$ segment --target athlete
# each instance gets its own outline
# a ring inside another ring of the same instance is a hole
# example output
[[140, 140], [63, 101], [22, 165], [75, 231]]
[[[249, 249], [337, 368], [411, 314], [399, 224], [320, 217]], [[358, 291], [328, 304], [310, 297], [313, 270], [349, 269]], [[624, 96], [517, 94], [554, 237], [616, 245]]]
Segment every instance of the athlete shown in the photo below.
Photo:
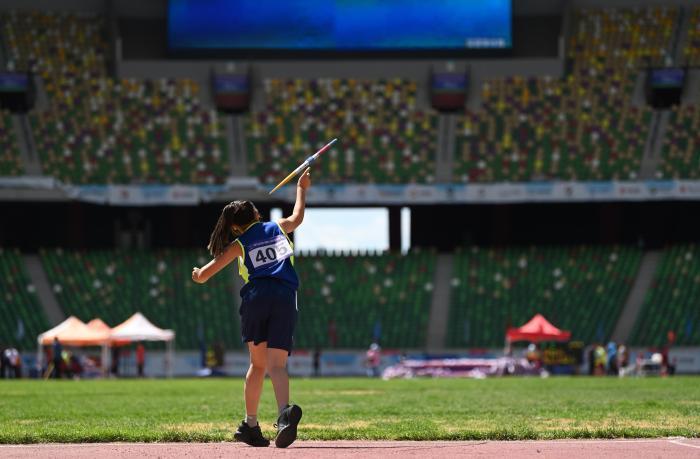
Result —
[[[193, 267], [192, 278], [196, 283], [204, 283], [232, 261], [238, 257], [240, 274], [246, 282], [240, 293], [242, 299], [240, 308], [242, 341], [247, 344], [250, 356], [250, 365], [245, 379], [244, 392], [246, 415], [234, 435], [235, 439], [252, 446], [269, 446], [270, 441], [263, 437], [257, 418], [258, 408], [266, 370], [272, 382], [278, 406], [277, 432], [275, 442], [276, 447], [285, 448], [295, 441], [302, 412], [301, 407], [289, 403], [289, 381], [286, 365], [293, 346], [293, 335], [297, 318], [296, 293], [299, 283], [294, 267], [293, 245], [288, 235], [302, 223], [304, 216], [306, 191], [312, 183], [308, 167], [298, 180], [295, 205], [291, 216], [280, 219], [276, 222], [262, 222], [259, 214], [253, 203], [246, 201], [235, 201], [225, 206], [211, 235], [208, 249], [214, 258], [202, 268]], [[231, 236], [237, 237], [231, 243]]]

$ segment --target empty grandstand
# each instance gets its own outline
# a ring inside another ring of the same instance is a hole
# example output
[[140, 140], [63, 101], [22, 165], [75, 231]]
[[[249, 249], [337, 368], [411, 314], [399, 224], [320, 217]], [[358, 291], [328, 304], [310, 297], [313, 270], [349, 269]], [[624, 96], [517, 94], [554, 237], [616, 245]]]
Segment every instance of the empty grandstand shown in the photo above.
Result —
[[297, 267], [302, 285], [299, 298], [300, 306], [298, 345], [305, 348], [364, 348], [373, 340], [377, 340], [387, 347], [397, 349], [425, 348], [434, 278], [435, 258], [434, 252], [419, 252], [405, 255], [389, 254], [364, 255], [349, 253], [338, 256], [322, 256], [300, 257]]
[[83, 184], [106, 183], [222, 183], [228, 172], [223, 127], [216, 111], [202, 107], [199, 97], [199, 84], [189, 79], [121, 79], [108, 77], [105, 59], [104, 25], [101, 16], [45, 13], [12, 13], [3, 15], [3, 31], [9, 55], [8, 68], [41, 74], [49, 105], [30, 114], [31, 123], [43, 171], [67, 183]]
[[17, 141], [11, 114], [4, 110], [0, 112], [0, 175], [7, 176], [18, 176], [24, 174], [24, 168], [21, 161], [17, 144]]
[[631, 343], [639, 345], [653, 345], [659, 347], [666, 345], [668, 341], [668, 333], [673, 332], [676, 336], [676, 345], [697, 345], [700, 341], [700, 331], [697, 327], [698, 321], [698, 310], [696, 297], [700, 283], [700, 265], [698, 258], [700, 252], [696, 244], [670, 247], [664, 251], [662, 260], [655, 275], [653, 283], [646, 296], [642, 312], [634, 328]]
[[323, 146], [324, 140], [337, 136], [343, 139], [343, 151], [331, 150], [331, 158], [321, 165], [320, 183], [434, 183], [435, 153], [437, 145], [437, 118], [434, 112], [418, 110], [416, 104], [416, 81], [391, 80], [321, 79], [317, 80], [267, 80], [263, 82], [266, 111], [251, 115], [248, 132], [248, 150], [250, 163], [258, 166], [252, 171], [265, 183], [276, 183], [284, 177], [285, 171], [295, 166], [311, 148]]
[[0, 285], [1, 291], [0, 312], [3, 316], [0, 320], [0, 341], [5, 345], [12, 345], [24, 350], [30, 350], [35, 348], [37, 335], [48, 328], [48, 320], [41, 306], [36, 293], [36, 287], [29, 278], [21, 254], [17, 250], [0, 249]]
[[501, 250], [470, 248], [459, 251], [455, 256], [455, 267], [452, 279], [452, 297], [448, 343], [455, 347], [496, 347], [503, 344], [506, 328], [524, 323], [537, 313], [541, 313], [562, 327], [572, 332], [573, 338], [588, 343], [601, 342], [609, 338], [633, 283], [639, 267], [640, 251], [625, 247], [585, 247], [537, 247]]

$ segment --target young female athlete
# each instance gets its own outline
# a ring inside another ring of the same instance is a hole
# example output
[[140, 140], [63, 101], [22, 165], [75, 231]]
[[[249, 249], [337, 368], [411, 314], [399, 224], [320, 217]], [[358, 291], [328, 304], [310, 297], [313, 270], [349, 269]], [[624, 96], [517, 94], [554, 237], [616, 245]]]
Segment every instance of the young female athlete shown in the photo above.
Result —
[[[203, 283], [235, 259], [239, 258], [239, 272], [246, 283], [240, 293], [242, 299], [240, 308], [242, 339], [247, 344], [250, 355], [250, 365], [245, 379], [244, 392], [246, 415], [234, 435], [235, 439], [253, 446], [268, 446], [270, 442], [263, 436], [257, 420], [257, 411], [266, 370], [272, 381], [279, 412], [275, 445], [282, 448], [289, 446], [296, 438], [298, 424], [302, 415], [301, 407], [289, 403], [289, 383], [286, 365], [293, 343], [293, 334], [297, 317], [296, 292], [299, 282], [293, 266], [293, 245], [288, 235], [302, 223], [304, 216], [306, 191], [311, 184], [309, 167], [298, 180], [295, 206], [292, 215], [274, 222], [261, 222], [259, 213], [250, 201], [235, 201], [225, 206], [211, 235], [208, 248], [214, 259], [201, 268], [193, 267], [192, 278], [195, 282]], [[237, 237], [234, 241], [230, 241], [231, 234]]]

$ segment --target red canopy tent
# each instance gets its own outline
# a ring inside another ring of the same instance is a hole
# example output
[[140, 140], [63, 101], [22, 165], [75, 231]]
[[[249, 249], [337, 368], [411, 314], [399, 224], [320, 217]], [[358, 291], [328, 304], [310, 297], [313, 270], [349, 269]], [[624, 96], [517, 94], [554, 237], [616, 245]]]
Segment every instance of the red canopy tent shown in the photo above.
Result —
[[506, 340], [510, 342], [517, 341], [528, 341], [532, 342], [551, 341], [566, 341], [570, 339], [571, 335], [571, 331], [564, 331], [559, 329], [550, 323], [545, 317], [538, 313], [530, 321], [518, 328], [509, 328], [506, 335]]

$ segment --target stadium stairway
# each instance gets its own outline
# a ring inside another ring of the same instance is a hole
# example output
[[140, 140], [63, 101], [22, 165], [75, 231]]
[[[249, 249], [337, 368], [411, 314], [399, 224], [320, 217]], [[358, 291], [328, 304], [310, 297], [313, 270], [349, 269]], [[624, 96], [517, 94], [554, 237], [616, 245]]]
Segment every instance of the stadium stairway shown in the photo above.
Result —
[[[672, 110], [662, 110], [654, 113], [652, 124], [642, 160], [640, 172], [640, 178], [643, 180], [648, 180], [661, 178], [661, 172], [660, 168], [663, 160], [665, 143], [671, 122]], [[684, 93], [681, 100], [681, 107], [693, 106], [700, 97], [700, 71], [696, 70], [688, 70], [685, 84]]]
[[35, 254], [24, 256], [24, 262], [32, 283], [35, 287], [40, 303], [51, 326], [55, 326], [61, 322], [66, 318], [65, 314], [59, 304], [52, 290], [47, 276], [39, 256]]
[[453, 164], [453, 153], [455, 146], [455, 133], [456, 115], [452, 114], [439, 114], [438, 129], [439, 129], [438, 138], [438, 149], [436, 153], [435, 170], [436, 183], [448, 183], [451, 181]]
[[42, 175], [42, 172], [40, 163], [31, 139], [31, 130], [28, 129], [29, 126], [27, 120], [26, 115], [12, 115], [13, 127], [15, 131], [15, 136], [24, 168], [26, 174], [32, 176], [38, 176]]
[[684, 61], [684, 48], [683, 44], [687, 43], [689, 39], [689, 32], [692, 22], [692, 13], [689, 8], [683, 7], [681, 6], [679, 11], [680, 17], [674, 43], [674, 49], [673, 56], [675, 65], [681, 65]]
[[633, 91], [631, 95], [631, 106], [640, 108], [647, 106], [646, 95], [646, 72], [639, 71], [636, 77]]
[[700, 70], [689, 69], [686, 79], [684, 91], [684, 96], [681, 103], [682, 106], [690, 105], [694, 105], [700, 98]]
[[654, 179], [662, 156], [663, 139], [665, 139], [667, 127], [668, 127], [670, 114], [669, 111], [664, 111], [660, 112], [655, 112], [652, 119], [650, 133], [646, 140], [644, 152], [641, 163], [640, 170], [640, 178], [644, 180]]
[[431, 302], [431, 306], [428, 325], [426, 346], [429, 351], [434, 351], [441, 350], [445, 348], [451, 293], [450, 281], [453, 276], [453, 256], [450, 254], [439, 254], [437, 257], [434, 278], [434, 287]]
[[247, 153], [246, 149], [247, 144], [245, 132], [245, 117], [241, 115], [230, 115], [225, 117], [226, 135], [226, 140], [229, 146], [229, 153], [231, 172], [232, 175], [238, 177], [248, 177]]
[[613, 331], [611, 339], [618, 343], [626, 343], [629, 339], [640, 312], [644, 303], [645, 297], [651, 286], [662, 255], [662, 251], [649, 251], [644, 253], [634, 283]]

